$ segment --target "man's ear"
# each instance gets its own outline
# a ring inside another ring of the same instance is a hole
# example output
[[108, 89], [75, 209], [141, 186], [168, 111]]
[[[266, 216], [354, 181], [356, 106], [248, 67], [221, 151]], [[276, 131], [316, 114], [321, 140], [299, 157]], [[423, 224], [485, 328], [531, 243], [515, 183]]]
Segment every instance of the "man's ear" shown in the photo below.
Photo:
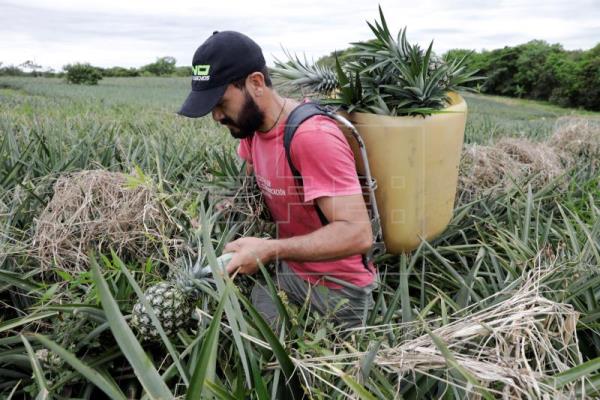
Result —
[[246, 84], [248, 89], [257, 96], [261, 96], [264, 92], [265, 88], [265, 84], [264, 75], [258, 71], [251, 74], [247, 77]]

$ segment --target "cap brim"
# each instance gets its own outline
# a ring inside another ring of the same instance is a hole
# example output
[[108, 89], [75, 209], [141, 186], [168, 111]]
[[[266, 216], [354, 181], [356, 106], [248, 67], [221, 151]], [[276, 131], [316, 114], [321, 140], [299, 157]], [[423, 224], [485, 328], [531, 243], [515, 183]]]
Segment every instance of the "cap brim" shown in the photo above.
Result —
[[192, 90], [183, 104], [181, 108], [177, 113], [183, 116], [194, 118], [202, 117], [211, 112], [226, 91], [227, 85], [222, 86], [200, 91], [196, 91]]

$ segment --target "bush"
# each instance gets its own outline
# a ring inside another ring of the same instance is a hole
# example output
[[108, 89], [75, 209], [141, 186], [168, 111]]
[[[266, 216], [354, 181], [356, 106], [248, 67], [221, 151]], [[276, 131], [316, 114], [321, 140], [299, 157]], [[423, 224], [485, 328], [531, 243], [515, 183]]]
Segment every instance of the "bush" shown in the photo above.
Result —
[[555, 55], [564, 55], [564, 50], [560, 44], [549, 45], [547, 42], [539, 40], [534, 40], [519, 46], [519, 56], [516, 62], [516, 66], [517, 72], [514, 77], [515, 84], [523, 88], [523, 94], [529, 98], [541, 100], [548, 100], [553, 88], [558, 86], [559, 82], [551, 66], [547, 62]]
[[117, 67], [106, 68], [102, 70], [103, 77], [135, 77], [140, 76], [140, 71], [135, 68], [127, 68], [116, 66]]
[[2, 64], [0, 61], [0, 76], [24, 76], [27, 74], [19, 68], [19, 67], [11, 65], [2, 66]]
[[593, 48], [585, 52], [580, 65], [579, 75], [580, 85], [578, 99], [578, 105], [590, 110], [600, 110], [600, 43]]
[[98, 68], [92, 66], [88, 63], [77, 63], [67, 65], [63, 68], [66, 72], [66, 79], [69, 83], [78, 84], [96, 85], [98, 81], [102, 79], [102, 74]]
[[176, 63], [176, 59], [172, 57], [166, 56], [168, 57], [162, 57], [157, 59], [156, 62], [146, 65], [141, 68], [142, 71], [150, 73], [152, 75], [161, 76], [166, 75], [170, 75], [174, 73], [176, 69], [175, 65]]
[[[480, 90], [485, 93], [548, 101], [564, 107], [578, 107], [596, 111], [600, 110], [600, 43], [590, 50], [564, 50], [560, 44], [552, 44], [539, 40], [534, 40], [517, 46], [474, 53], [466, 62], [467, 67], [480, 70], [480, 74], [489, 77]], [[453, 49], [446, 52], [445, 59], [454, 59], [466, 54], [469, 50]]]
[[192, 75], [192, 68], [189, 66], [183, 66], [179, 67], [176, 67], [174, 75], [180, 77], [187, 77]]

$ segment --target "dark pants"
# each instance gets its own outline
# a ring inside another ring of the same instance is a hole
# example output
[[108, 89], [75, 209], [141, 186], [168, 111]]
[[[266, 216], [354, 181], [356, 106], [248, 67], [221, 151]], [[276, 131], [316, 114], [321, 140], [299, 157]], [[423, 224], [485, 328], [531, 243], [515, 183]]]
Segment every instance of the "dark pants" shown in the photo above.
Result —
[[[345, 328], [357, 327], [365, 324], [367, 312], [374, 306], [372, 291], [376, 284], [375, 282], [365, 287], [360, 288], [353, 285], [339, 289], [332, 289], [322, 285], [312, 285], [300, 277], [290, 269], [286, 261], [278, 263], [274, 281], [279, 290], [285, 291], [290, 303], [302, 306], [309, 297], [310, 312], [315, 310], [321, 315], [332, 318], [335, 323]], [[278, 324], [279, 314], [270, 292], [265, 283], [256, 283], [251, 294], [252, 304], [275, 331]]]

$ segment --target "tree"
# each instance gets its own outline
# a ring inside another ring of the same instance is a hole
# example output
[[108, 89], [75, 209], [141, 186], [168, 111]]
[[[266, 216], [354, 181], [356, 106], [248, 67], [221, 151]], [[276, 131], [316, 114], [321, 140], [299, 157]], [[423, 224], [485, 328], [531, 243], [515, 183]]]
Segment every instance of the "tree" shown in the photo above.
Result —
[[90, 65], [89, 63], [78, 63], [74, 64], [70, 64], [63, 67], [66, 72], [66, 79], [69, 83], [78, 84], [96, 85], [98, 81], [102, 79], [102, 75], [99, 69]]
[[170, 75], [174, 73], [176, 68], [175, 66], [176, 62], [175, 58], [168, 56], [164, 57], [160, 57], [153, 63], [149, 64], [142, 67], [141, 70], [157, 76]]
[[513, 76], [515, 87], [520, 87], [520, 94], [525, 97], [542, 100], [547, 100], [551, 94], [552, 88], [556, 87], [559, 83], [551, 67], [547, 65], [547, 61], [550, 55], [564, 53], [563, 47], [559, 44], [550, 45], [546, 42], [541, 40], [533, 40], [517, 47], [519, 55], [515, 62], [516, 70], [516, 74]]
[[176, 67], [174, 74], [175, 76], [182, 77], [187, 77], [192, 75], [192, 68], [189, 66], [179, 66], [181, 67]]
[[584, 53], [579, 64], [579, 86], [577, 92], [577, 104], [587, 109], [600, 111], [600, 43], [593, 48]]
[[2, 66], [2, 63], [0, 61], [0, 76], [22, 76], [26, 75], [20, 68], [13, 65], [10, 65]]
[[117, 67], [106, 68], [102, 70], [102, 75], [105, 77], [133, 77], [140, 76], [140, 71], [135, 68], [127, 68], [116, 66]]
[[42, 74], [39, 72], [42, 68], [42, 66], [33, 62], [32, 60], [28, 60], [19, 65], [20, 69], [27, 73], [28, 71], [33, 77], [39, 76]]

